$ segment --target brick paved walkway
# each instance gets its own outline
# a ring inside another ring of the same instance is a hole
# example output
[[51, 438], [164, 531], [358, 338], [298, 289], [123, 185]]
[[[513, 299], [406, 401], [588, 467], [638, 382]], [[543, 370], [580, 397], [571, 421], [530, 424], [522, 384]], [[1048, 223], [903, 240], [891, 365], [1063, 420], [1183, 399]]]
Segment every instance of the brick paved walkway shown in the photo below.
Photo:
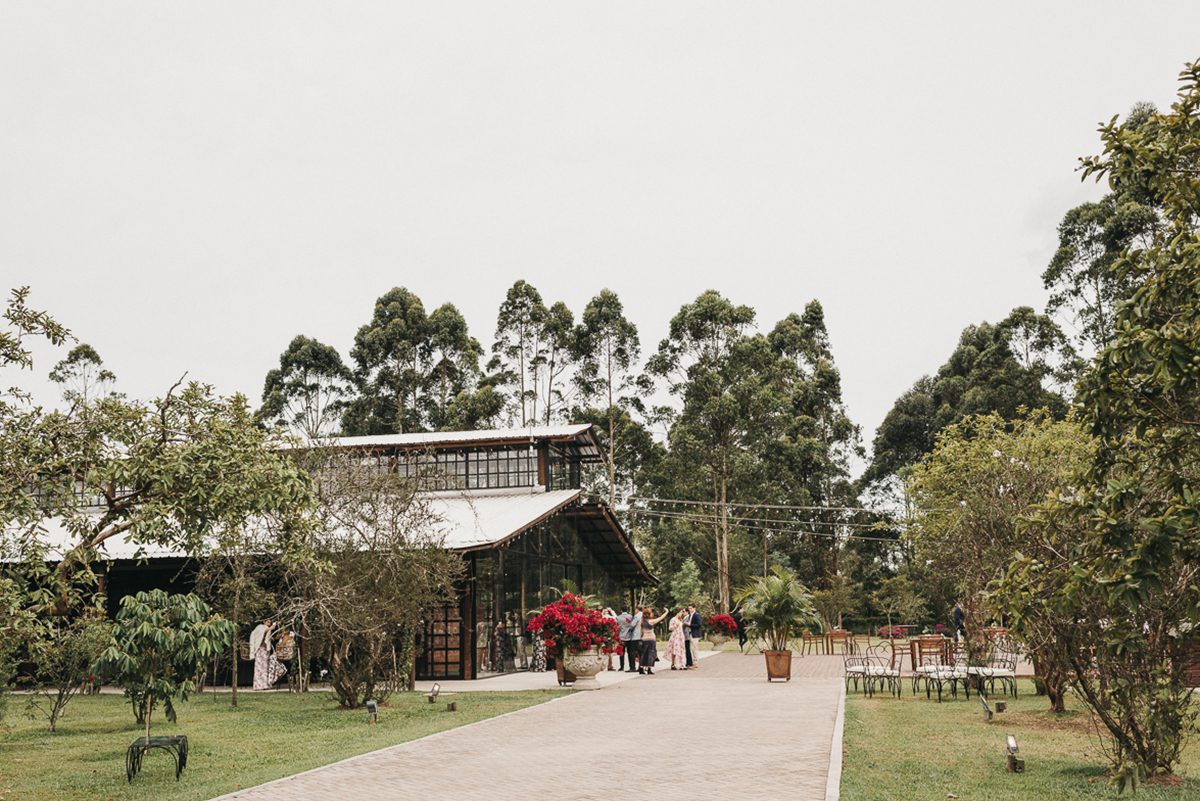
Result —
[[[669, 801], [691, 801], [711, 797], [784, 801], [820, 801], [825, 798], [828, 764], [841, 685], [841, 657], [794, 658], [794, 678], [788, 683], [767, 683], [762, 655], [727, 653], [703, 660], [698, 671], [673, 672], [665, 668], [652, 677], [641, 677], [378, 751], [224, 797], [220, 801], [328, 801], [347, 797], [363, 801], [463, 801], [467, 799], [514, 801], [543, 796], [562, 801], [632, 797]], [[550, 777], [545, 766], [558, 766]]]

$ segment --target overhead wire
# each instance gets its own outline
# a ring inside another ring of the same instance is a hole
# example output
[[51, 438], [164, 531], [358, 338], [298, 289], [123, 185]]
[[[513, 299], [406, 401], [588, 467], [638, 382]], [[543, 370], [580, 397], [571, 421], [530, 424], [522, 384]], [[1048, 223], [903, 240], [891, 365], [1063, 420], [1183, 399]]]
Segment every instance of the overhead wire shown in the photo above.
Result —
[[697, 518], [706, 518], [713, 522], [717, 522], [723, 519], [731, 521], [745, 521], [763, 523], [772, 523], [790, 525], [808, 525], [874, 529], [885, 528], [901, 524], [891, 521], [880, 521], [872, 523], [844, 521], [786, 518], [769, 518], [753, 516], [735, 515], [730, 515], [723, 517], [717, 512], [706, 513], [698, 512], [681, 512], [673, 510], [637, 509], [631, 509], [630, 514], [647, 513], [664, 513], [693, 516]]
[[[875, 537], [859, 534], [839, 534], [835, 532], [826, 532], [767, 525], [757, 525], [745, 523], [733, 523], [736, 527], [748, 530], [766, 531], [770, 533], [807, 535], [833, 539], [848, 539], [897, 543], [897, 537]], [[661, 519], [689, 521], [709, 525], [720, 522], [719, 518], [715, 519], [700, 517], [693, 514], [677, 512], [666, 512], [651, 510], [638, 510], [632, 514], [654, 517]]]
[[[838, 511], [871, 512], [861, 507], [837, 506], [812, 506], [777, 504], [762, 504], [729, 502], [724, 505], [731, 507], [786, 510], [817, 511]], [[720, 502], [677, 499], [666, 499], [643, 496], [630, 496], [628, 500], [655, 503], [665, 503], [679, 505], [719, 506]]]

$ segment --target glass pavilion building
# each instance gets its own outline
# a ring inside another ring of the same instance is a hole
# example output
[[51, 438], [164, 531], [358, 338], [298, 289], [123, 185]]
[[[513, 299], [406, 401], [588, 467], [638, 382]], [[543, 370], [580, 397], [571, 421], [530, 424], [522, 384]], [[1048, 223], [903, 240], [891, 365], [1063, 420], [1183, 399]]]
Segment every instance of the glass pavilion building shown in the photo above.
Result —
[[[600, 446], [590, 424], [456, 432], [444, 432], [338, 438], [329, 443], [362, 464], [417, 478], [445, 547], [460, 554], [466, 564], [455, 602], [431, 611], [418, 637], [417, 672], [418, 679], [470, 679], [527, 669], [533, 652], [524, 627], [533, 613], [566, 586], [616, 604], [638, 587], [656, 581], [609, 507], [586, 499], [581, 484], [587, 465], [601, 462]], [[186, 554], [140, 546], [114, 538], [104, 545], [109, 603], [115, 609], [121, 596], [152, 587], [188, 592], [191, 572]]]

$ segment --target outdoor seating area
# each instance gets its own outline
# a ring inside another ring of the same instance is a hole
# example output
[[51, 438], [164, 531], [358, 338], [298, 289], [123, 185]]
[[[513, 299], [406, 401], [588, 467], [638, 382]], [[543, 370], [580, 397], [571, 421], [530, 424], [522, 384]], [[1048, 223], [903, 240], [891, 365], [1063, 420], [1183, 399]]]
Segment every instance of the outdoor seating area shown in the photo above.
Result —
[[[828, 645], [823, 654], [835, 655], [832, 648], [839, 648], [843, 659], [845, 687], [849, 690], [871, 697], [887, 689], [889, 695], [900, 698], [902, 684], [907, 683], [912, 697], [923, 693], [926, 699], [957, 699], [960, 693], [968, 701], [973, 690], [988, 697], [994, 695], [998, 686], [1001, 693], [1016, 699], [1018, 667], [1023, 657], [1004, 636], [989, 636], [987, 653], [981, 658], [973, 661], [961, 641], [939, 634], [921, 634], [901, 640], [873, 638], [839, 629], [836, 636], [819, 639]], [[809, 636], [805, 635], [801, 653], [807, 653]]]

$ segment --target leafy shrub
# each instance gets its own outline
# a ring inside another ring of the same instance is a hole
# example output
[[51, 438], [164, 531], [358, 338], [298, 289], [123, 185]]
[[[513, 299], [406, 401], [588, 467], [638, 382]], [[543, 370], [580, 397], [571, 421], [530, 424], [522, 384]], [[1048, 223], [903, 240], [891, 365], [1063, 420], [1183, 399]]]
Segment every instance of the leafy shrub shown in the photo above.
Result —
[[231, 645], [234, 625], [219, 615], [212, 613], [208, 605], [195, 594], [172, 594], [156, 589], [123, 598], [112, 636], [97, 665], [97, 671], [108, 671], [129, 697], [137, 718], [145, 724], [145, 733], [149, 737], [153, 707], [162, 702], [167, 719], [174, 722], [177, 718], [173, 702], [177, 696], [183, 700], [195, 689], [195, 678], [215, 655]]

